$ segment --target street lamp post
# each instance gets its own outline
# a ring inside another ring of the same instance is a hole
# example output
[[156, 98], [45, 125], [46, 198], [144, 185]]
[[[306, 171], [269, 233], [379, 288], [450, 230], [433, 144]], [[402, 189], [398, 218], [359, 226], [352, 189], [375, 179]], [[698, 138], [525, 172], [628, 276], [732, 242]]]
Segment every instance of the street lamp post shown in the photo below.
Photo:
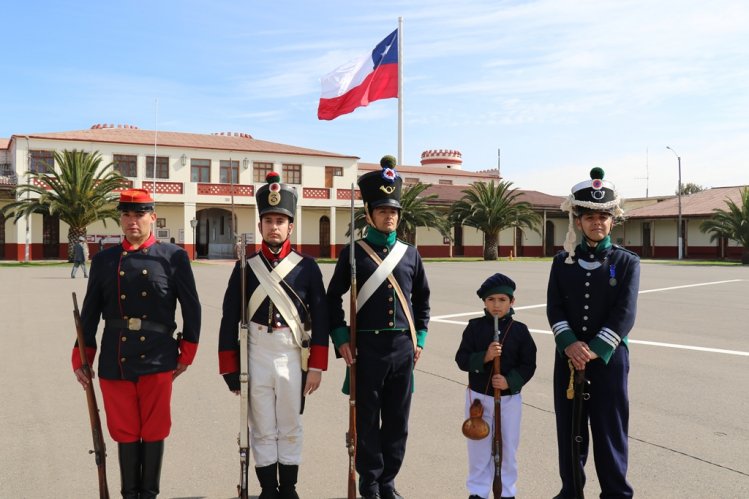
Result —
[[680, 157], [670, 146], [666, 146], [666, 148], [672, 151], [677, 158], [678, 170], [678, 189], [677, 193], [678, 203], [678, 212], [677, 233], [678, 255], [679, 260], [683, 259], [683, 248], [682, 225], [682, 204], [681, 200], [682, 194], [681, 167]]
[[196, 230], [198, 223], [198, 219], [194, 218], [190, 220], [190, 224], [192, 228], [193, 236], [193, 260], [197, 259], [196, 258], [197, 247], [196, 246], [196, 236], [197, 238]]

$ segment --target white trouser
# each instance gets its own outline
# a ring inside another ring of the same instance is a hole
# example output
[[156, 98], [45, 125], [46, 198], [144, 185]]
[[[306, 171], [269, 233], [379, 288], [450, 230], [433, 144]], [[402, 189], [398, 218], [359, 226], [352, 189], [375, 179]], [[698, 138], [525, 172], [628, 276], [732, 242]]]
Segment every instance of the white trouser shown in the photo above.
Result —
[[257, 467], [264, 467], [279, 462], [286, 465], [298, 465], [301, 461], [303, 433], [300, 411], [301, 407], [301, 382], [300, 349], [296, 346], [290, 328], [279, 328], [268, 334], [266, 326], [250, 323], [249, 357], [251, 446]]
[[[466, 485], [470, 495], [478, 495], [483, 498], [489, 498], [491, 493], [495, 467], [492, 454], [494, 427], [494, 396], [482, 395], [467, 388], [465, 411], [466, 419], [470, 416], [469, 408], [474, 399], [480, 399], [484, 408], [483, 417], [491, 429], [489, 436], [481, 440], [467, 440], [469, 472]], [[516, 453], [519, 442], [522, 407], [522, 399], [520, 394], [501, 396], [500, 405], [501, 411], [502, 463], [501, 472], [503, 497], [512, 497], [516, 496], [517, 466]]]

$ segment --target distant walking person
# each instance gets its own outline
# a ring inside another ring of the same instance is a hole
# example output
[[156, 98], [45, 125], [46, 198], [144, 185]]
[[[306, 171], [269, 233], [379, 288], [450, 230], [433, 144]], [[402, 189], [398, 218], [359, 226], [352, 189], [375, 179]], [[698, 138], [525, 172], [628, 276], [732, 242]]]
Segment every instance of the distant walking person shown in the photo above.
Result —
[[[590, 438], [588, 424], [592, 438], [595, 467], [602, 492], [601, 498], [632, 498], [633, 490], [626, 478], [628, 462], [628, 426], [629, 412], [628, 389], [629, 357], [627, 337], [635, 322], [640, 272], [639, 258], [636, 254], [612, 243], [610, 235], [616, 217], [621, 217], [620, 199], [612, 183], [603, 180], [604, 172], [599, 167], [590, 171], [591, 179], [576, 184], [560, 208], [569, 212], [569, 230], [562, 251], [553, 259], [547, 293], [547, 316], [553, 332], [556, 346], [553, 387], [556, 417], [559, 466], [562, 488], [556, 498], [581, 498], [585, 481], [584, 468], [588, 455]], [[574, 226], [581, 232], [582, 240], [576, 247]]]
[[84, 278], [88, 278], [88, 273], [86, 265], [87, 253], [86, 249], [84, 246], [85, 240], [85, 236], [80, 236], [78, 242], [74, 245], [73, 252], [73, 265], [71, 273], [71, 278], [75, 278], [77, 271], [79, 266], [83, 268]]

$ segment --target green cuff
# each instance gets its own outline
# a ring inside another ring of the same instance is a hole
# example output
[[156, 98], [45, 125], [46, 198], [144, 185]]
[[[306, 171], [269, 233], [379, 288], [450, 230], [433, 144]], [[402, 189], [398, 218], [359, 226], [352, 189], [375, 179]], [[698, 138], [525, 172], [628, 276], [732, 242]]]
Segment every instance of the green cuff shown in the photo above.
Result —
[[469, 358], [469, 372], [480, 373], [486, 372], [484, 368], [485, 364], [484, 360], [485, 352], [477, 352], [472, 354]]
[[416, 333], [416, 337], [417, 347], [424, 349], [424, 346], [427, 334], [427, 330], [418, 330]]
[[510, 392], [513, 394], [518, 394], [525, 383], [525, 381], [516, 370], [511, 370], [505, 377], [508, 383]]
[[[608, 343], [596, 336], [589, 344], [589, 348], [598, 355], [605, 364], [608, 364], [609, 361], [614, 352], [615, 348]], [[628, 341], [627, 337], [624, 337], [619, 345], [623, 345], [628, 348]]]
[[567, 329], [555, 336], [555, 340], [558, 351], [562, 354], [564, 354], [564, 349], [578, 340], [575, 334], [571, 329]]
[[350, 335], [348, 326], [341, 326], [331, 331], [330, 335], [335, 347], [337, 348], [346, 343], [350, 342]]

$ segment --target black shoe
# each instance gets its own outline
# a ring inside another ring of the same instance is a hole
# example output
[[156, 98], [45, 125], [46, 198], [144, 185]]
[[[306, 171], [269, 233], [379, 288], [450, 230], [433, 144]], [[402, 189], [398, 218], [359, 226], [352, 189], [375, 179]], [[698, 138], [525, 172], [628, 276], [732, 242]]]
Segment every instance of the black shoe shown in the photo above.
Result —
[[404, 499], [402, 495], [401, 495], [394, 489], [390, 490], [381, 490], [380, 495], [382, 499]]
[[480, 496], [476, 494], [470, 495], [468, 499], [485, 499]]
[[378, 493], [374, 493], [373, 495], [362, 495], [362, 499], [381, 499], [382, 496]]

